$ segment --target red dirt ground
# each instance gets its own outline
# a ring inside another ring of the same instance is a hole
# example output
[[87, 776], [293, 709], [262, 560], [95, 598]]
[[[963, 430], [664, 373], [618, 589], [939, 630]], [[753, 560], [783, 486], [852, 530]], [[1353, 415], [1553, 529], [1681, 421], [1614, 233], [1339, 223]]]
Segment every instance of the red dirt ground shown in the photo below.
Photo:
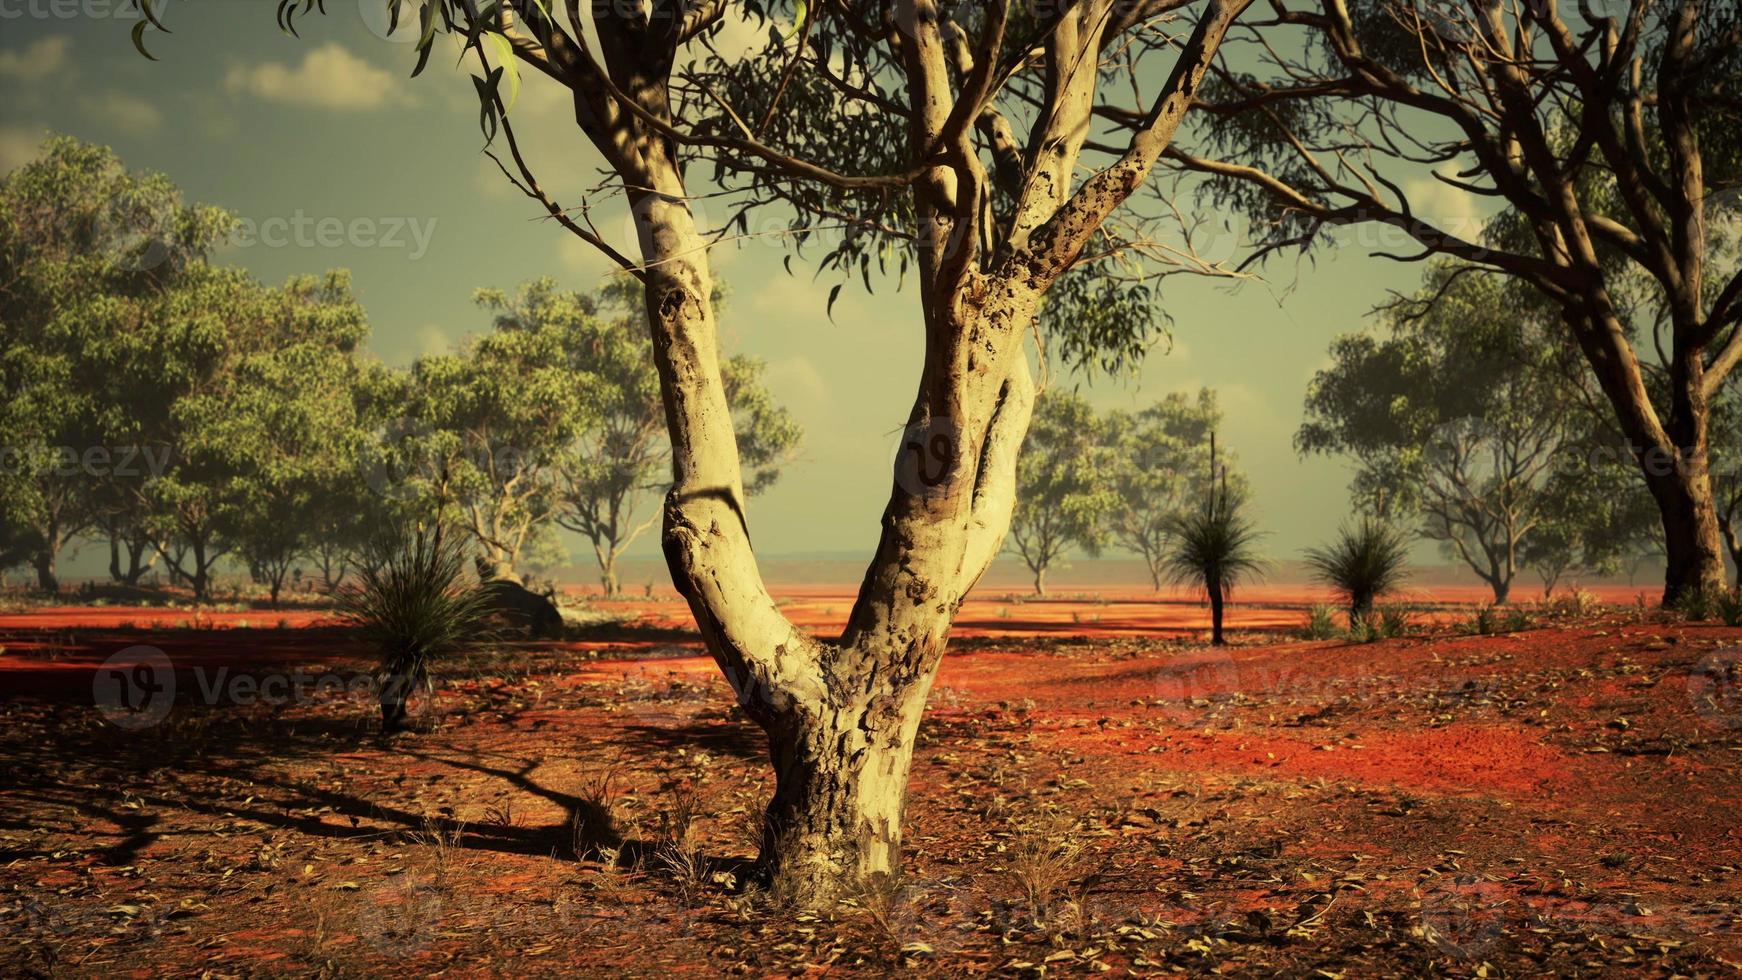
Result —
[[[909, 809], [907, 879], [826, 914], [796, 913], [738, 881], [767, 781], [760, 742], [670, 601], [611, 603], [646, 614], [642, 625], [603, 627], [563, 643], [507, 644], [444, 664], [426, 731], [386, 741], [373, 734], [370, 704], [340, 688], [367, 668], [366, 654], [313, 614], [213, 614], [129, 609], [53, 610], [0, 617], [0, 760], [9, 774], [0, 827], [0, 971], [45, 974], [455, 973], [664, 975], [1209, 973], [1259, 975], [1734, 974], [1742, 970], [1742, 687], [1742, 629], [1672, 622], [1632, 608], [1503, 636], [1465, 636], [1441, 624], [1418, 636], [1369, 644], [1291, 641], [1273, 628], [1301, 622], [1300, 594], [1247, 594], [1235, 647], [1217, 651], [1196, 642], [1198, 608], [1118, 598], [1039, 603], [974, 598], [939, 676], [917, 750]], [[119, 728], [93, 702], [114, 703], [102, 661], [135, 643], [158, 647], [175, 666], [176, 705], [155, 727]], [[787, 612], [806, 624], [837, 624], [851, 605], [844, 590], [805, 590], [783, 596]], [[302, 697], [262, 701], [236, 680], [304, 682]], [[573, 813], [594, 813], [578, 847]], [[598, 834], [601, 807], [617, 833]]]

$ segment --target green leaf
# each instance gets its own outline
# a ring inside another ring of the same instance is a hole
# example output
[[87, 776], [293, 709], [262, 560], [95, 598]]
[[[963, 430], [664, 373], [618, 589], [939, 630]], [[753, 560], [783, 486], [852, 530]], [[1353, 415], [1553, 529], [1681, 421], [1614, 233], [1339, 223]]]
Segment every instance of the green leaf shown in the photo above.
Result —
[[150, 26], [146, 21], [142, 20], [135, 24], [132, 30], [132, 42], [137, 51], [146, 58], [154, 61], [158, 60], [145, 47], [143, 41], [144, 32]]
[[500, 70], [504, 72], [508, 82], [508, 95], [503, 101], [503, 113], [511, 111], [518, 99], [521, 88], [521, 77], [518, 64], [510, 40], [504, 35], [495, 31], [484, 34], [495, 50], [495, 55], [499, 63]]

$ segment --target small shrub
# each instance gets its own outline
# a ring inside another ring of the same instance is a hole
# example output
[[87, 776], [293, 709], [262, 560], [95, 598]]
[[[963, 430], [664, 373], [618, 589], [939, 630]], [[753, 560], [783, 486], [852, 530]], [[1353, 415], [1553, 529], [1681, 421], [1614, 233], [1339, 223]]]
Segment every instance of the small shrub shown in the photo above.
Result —
[[1008, 872], [1018, 886], [1036, 921], [1044, 921], [1056, 897], [1078, 874], [1082, 867], [1085, 845], [1073, 821], [1061, 814], [1054, 813], [1017, 828], [1008, 859]]
[[1476, 610], [1469, 624], [1470, 631], [1477, 635], [1486, 636], [1493, 635], [1499, 631], [1499, 616], [1494, 606], [1485, 604]]
[[420, 689], [430, 694], [429, 663], [434, 657], [450, 652], [479, 634], [486, 609], [481, 592], [464, 584], [465, 552], [462, 541], [445, 536], [439, 524], [432, 531], [421, 524], [391, 528], [375, 542], [358, 568], [357, 584], [341, 588], [334, 596], [343, 620], [375, 645], [379, 658], [379, 700], [384, 731], [392, 732], [406, 727], [409, 696]]
[[1381, 608], [1379, 612], [1379, 625], [1380, 631], [1385, 638], [1392, 638], [1404, 636], [1413, 628], [1412, 617], [1408, 609], [1395, 605]]
[[1506, 608], [1502, 621], [1502, 627], [1505, 632], [1516, 632], [1530, 629], [1533, 624], [1528, 611], [1521, 606], [1513, 605]]
[[1715, 611], [1718, 619], [1727, 626], [1742, 626], [1742, 586], [1726, 592], [1720, 592], [1715, 601]]
[[1567, 618], [1585, 618], [1599, 611], [1603, 605], [1597, 596], [1587, 590], [1575, 588], [1553, 599], [1548, 605], [1548, 611], [1554, 616]]
[[1334, 608], [1326, 604], [1315, 604], [1310, 608], [1307, 623], [1301, 634], [1305, 640], [1323, 640], [1336, 638], [1338, 632], [1334, 619]]
[[1362, 643], [1373, 643], [1382, 638], [1380, 618], [1376, 613], [1370, 613], [1366, 615], [1350, 615], [1347, 637], [1351, 642]]
[[1723, 593], [1719, 590], [1707, 588], [1701, 588], [1684, 591], [1672, 608], [1685, 619], [1692, 622], [1703, 622], [1716, 618], [1717, 606], [1720, 597]]
[[1351, 618], [1351, 629], [1355, 618], [1365, 618], [1372, 612], [1375, 601], [1398, 588], [1406, 577], [1410, 536], [1407, 531], [1371, 517], [1365, 517], [1357, 525], [1340, 527], [1336, 539], [1323, 549], [1310, 549], [1306, 554], [1306, 562], [1316, 579], [1329, 586], [1346, 601]]

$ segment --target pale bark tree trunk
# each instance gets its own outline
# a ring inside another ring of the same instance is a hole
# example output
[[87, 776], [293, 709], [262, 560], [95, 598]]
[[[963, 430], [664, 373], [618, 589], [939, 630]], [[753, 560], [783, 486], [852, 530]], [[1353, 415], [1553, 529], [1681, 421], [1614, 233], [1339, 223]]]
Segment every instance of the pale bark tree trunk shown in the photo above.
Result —
[[883, 520], [884, 535], [842, 638], [831, 644], [795, 629], [765, 590], [748, 540], [736, 443], [719, 370], [707, 257], [672, 167], [647, 173], [647, 186], [671, 190], [632, 199], [647, 267], [646, 291], [673, 450], [674, 482], [665, 506], [663, 544], [673, 578], [745, 710], [767, 733], [778, 786], [767, 812], [760, 866], [764, 875], [780, 875], [800, 894], [820, 901], [845, 882], [899, 870], [902, 814], [914, 737], [955, 608], [1001, 546], [1014, 502], [1015, 456], [1026, 428], [1032, 393], [1018, 331], [1002, 330], [995, 358], [971, 357], [958, 341], [946, 361], [937, 341], [967, 335], [953, 329], [934, 339], [913, 417], [916, 425], [939, 417], [937, 402], [963, 413], [951, 471], [937, 486], [918, 494], [898, 478]]
[[[993, 107], [1008, 4], [989, 6], [980, 50], [964, 54], [958, 93], [945, 50], [944, 13], [930, 0], [901, 0], [894, 13], [902, 28], [888, 50], [907, 80], [912, 174], [861, 178], [912, 197], [926, 353], [908, 425], [948, 465], [917, 480], [898, 461], [879, 543], [841, 637], [827, 642], [793, 627], [767, 592], [750, 546], [738, 449], [721, 375], [707, 246], [689, 209], [677, 146], [689, 136], [672, 124], [668, 81], [678, 46], [720, 14], [711, 4], [649, 23], [641, 10], [593, 4], [590, 21], [603, 60], [594, 59], [577, 3], [566, 5], [572, 31], [565, 34], [532, 4], [515, 6], [535, 38], [517, 36], [519, 56], [573, 89], [577, 123], [609, 161], [629, 201], [641, 258], [635, 264], [572, 219], [539, 189], [505, 119], [501, 127], [525, 184], [555, 219], [641, 278], [670, 443], [673, 481], [664, 505], [662, 543], [668, 567], [711, 653], [749, 716], [766, 732], [777, 777], [759, 861], [762, 874], [784, 878], [803, 901], [822, 902], [853, 881], [899, 870], [902, 809], [917, 726], [957, 607], [1000, 550], [1015, 503], [1015, 464], [1032, 409], [1033, 387], [1022, 343], [1044, 292], [1073, 265], [1107, 217], [1141, 184], [1177, 127], [1229, 25], [1251, 0], [1211, 1], [1125, 154], [1072, 191], [1078, 155], [1090, 131], [1103, 27], [1135, 22], [1104, 1], [1065, 8], [1048, 34], [1047, 88], [1056, 109], [1035, 126], [1032, 167], [1006, 237], [994, 245], [980, 239], [979, 222], [991, 192], [974, 143], [975, 118]], [[747, 152], [804, 180], [851, 181], [762, 148]]]

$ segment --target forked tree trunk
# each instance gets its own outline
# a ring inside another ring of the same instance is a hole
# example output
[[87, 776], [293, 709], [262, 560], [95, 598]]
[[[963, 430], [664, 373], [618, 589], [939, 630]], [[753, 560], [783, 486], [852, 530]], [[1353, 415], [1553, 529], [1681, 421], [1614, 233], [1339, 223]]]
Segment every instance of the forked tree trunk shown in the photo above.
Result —
[[1046, 574], [1047, 570], [1045, 565], [1037, 568], [1033, 569], [1033, 585], [1036, 596], [1044, 598], [1047, 596], [1046, 581]]
[[674, 482], [664, 510], [663, 546], [676, 588], [685, 596], [711, 652], [748, 713], [767, 733], [777, 780], [758, 864], [764, 877], [779, 877], [802, 901], [823, 902], [851, 881], [899, 869], [902, 812], [915, 733], [957, 604], [999, 551], [1014, 503], [1015, 461], [1033, 397], [1019, 329], [1033, 308], [1002, 314], [995, 330], [984, 331], [997, 356], [958, 340], [971, 332], [953, 323], [928, 332], [927, 363], [910, 425], [947, 435], [952, 466], [940, 481], [895, 480], [878, 549], [842, 638], [823, 642], [793, 627], [766, 592], [749, 544], [736, 442], [720, 375], [705, 247], [685, 206], [674, 170], [653, 171], [644, 186], [672, 188], [668, 194], [631, 194], [646, 263], [646, 295], [673, 452]]
[[[624, 187], [639, 240], [641, 276], [672, 454], [673, 482], [664, 506], [662, 544], [674, 584], [687, 601], [706, 644], [748, 714], [767, 733], [778, 780], [758, 865], [806, 903], [824, 903], [854, 881], [899, 869], [902, 807], [917, 726], [957, 608], [1001, 548], [1015, 502], [1015, 466], [1032, 408], [1033, 388], [1022, 344], [1045, 290], [1071, 267], [1102, 221], [1142, 183], [1186, 111], [1225, 30], [1251, 0], [1211, 3], [1128, 152], [1071, 193], [1076, 155], [1089, 131], [1096, 72], [1058, 72], [1062, 110], [1042, 122], [1035, 138], [1045, 147], [997, 255], [982, 255], [978, 221], [989, 185], [954, 97], [935, 5], [901, 4], [913, 31], [899, 46], [910, 88], [912, 152], [929, 160], [911, 186], [918, 228], [918, 289], [924, 314], [924, 360], [907, 428], [944, 466], [913, 475], [899, 458], [877, 548], [841, 637], [825, 642], [796, 629], [766, 592], [750, 545], [736, 437], [722, 381], [706, 240], [697, 230], [673, 142], [642, 117], [669, 122], [668, 56], [625, 54], [640, 29], [602, 18], [601, 45], [615, 45], [604, 77], [638, 107], [636, 114], [577, 86], [576, 118], [613, 166]], [[1105, 17], [1083, 24], [1074, 8], [1050, 34], [1056, 58], [1095, 57]], [[989, 58], [976, 70], [968, 105], [989, 95], [997, 71]], [[994, 6], [990, 39], [996, 56], [1006, 8]]]

